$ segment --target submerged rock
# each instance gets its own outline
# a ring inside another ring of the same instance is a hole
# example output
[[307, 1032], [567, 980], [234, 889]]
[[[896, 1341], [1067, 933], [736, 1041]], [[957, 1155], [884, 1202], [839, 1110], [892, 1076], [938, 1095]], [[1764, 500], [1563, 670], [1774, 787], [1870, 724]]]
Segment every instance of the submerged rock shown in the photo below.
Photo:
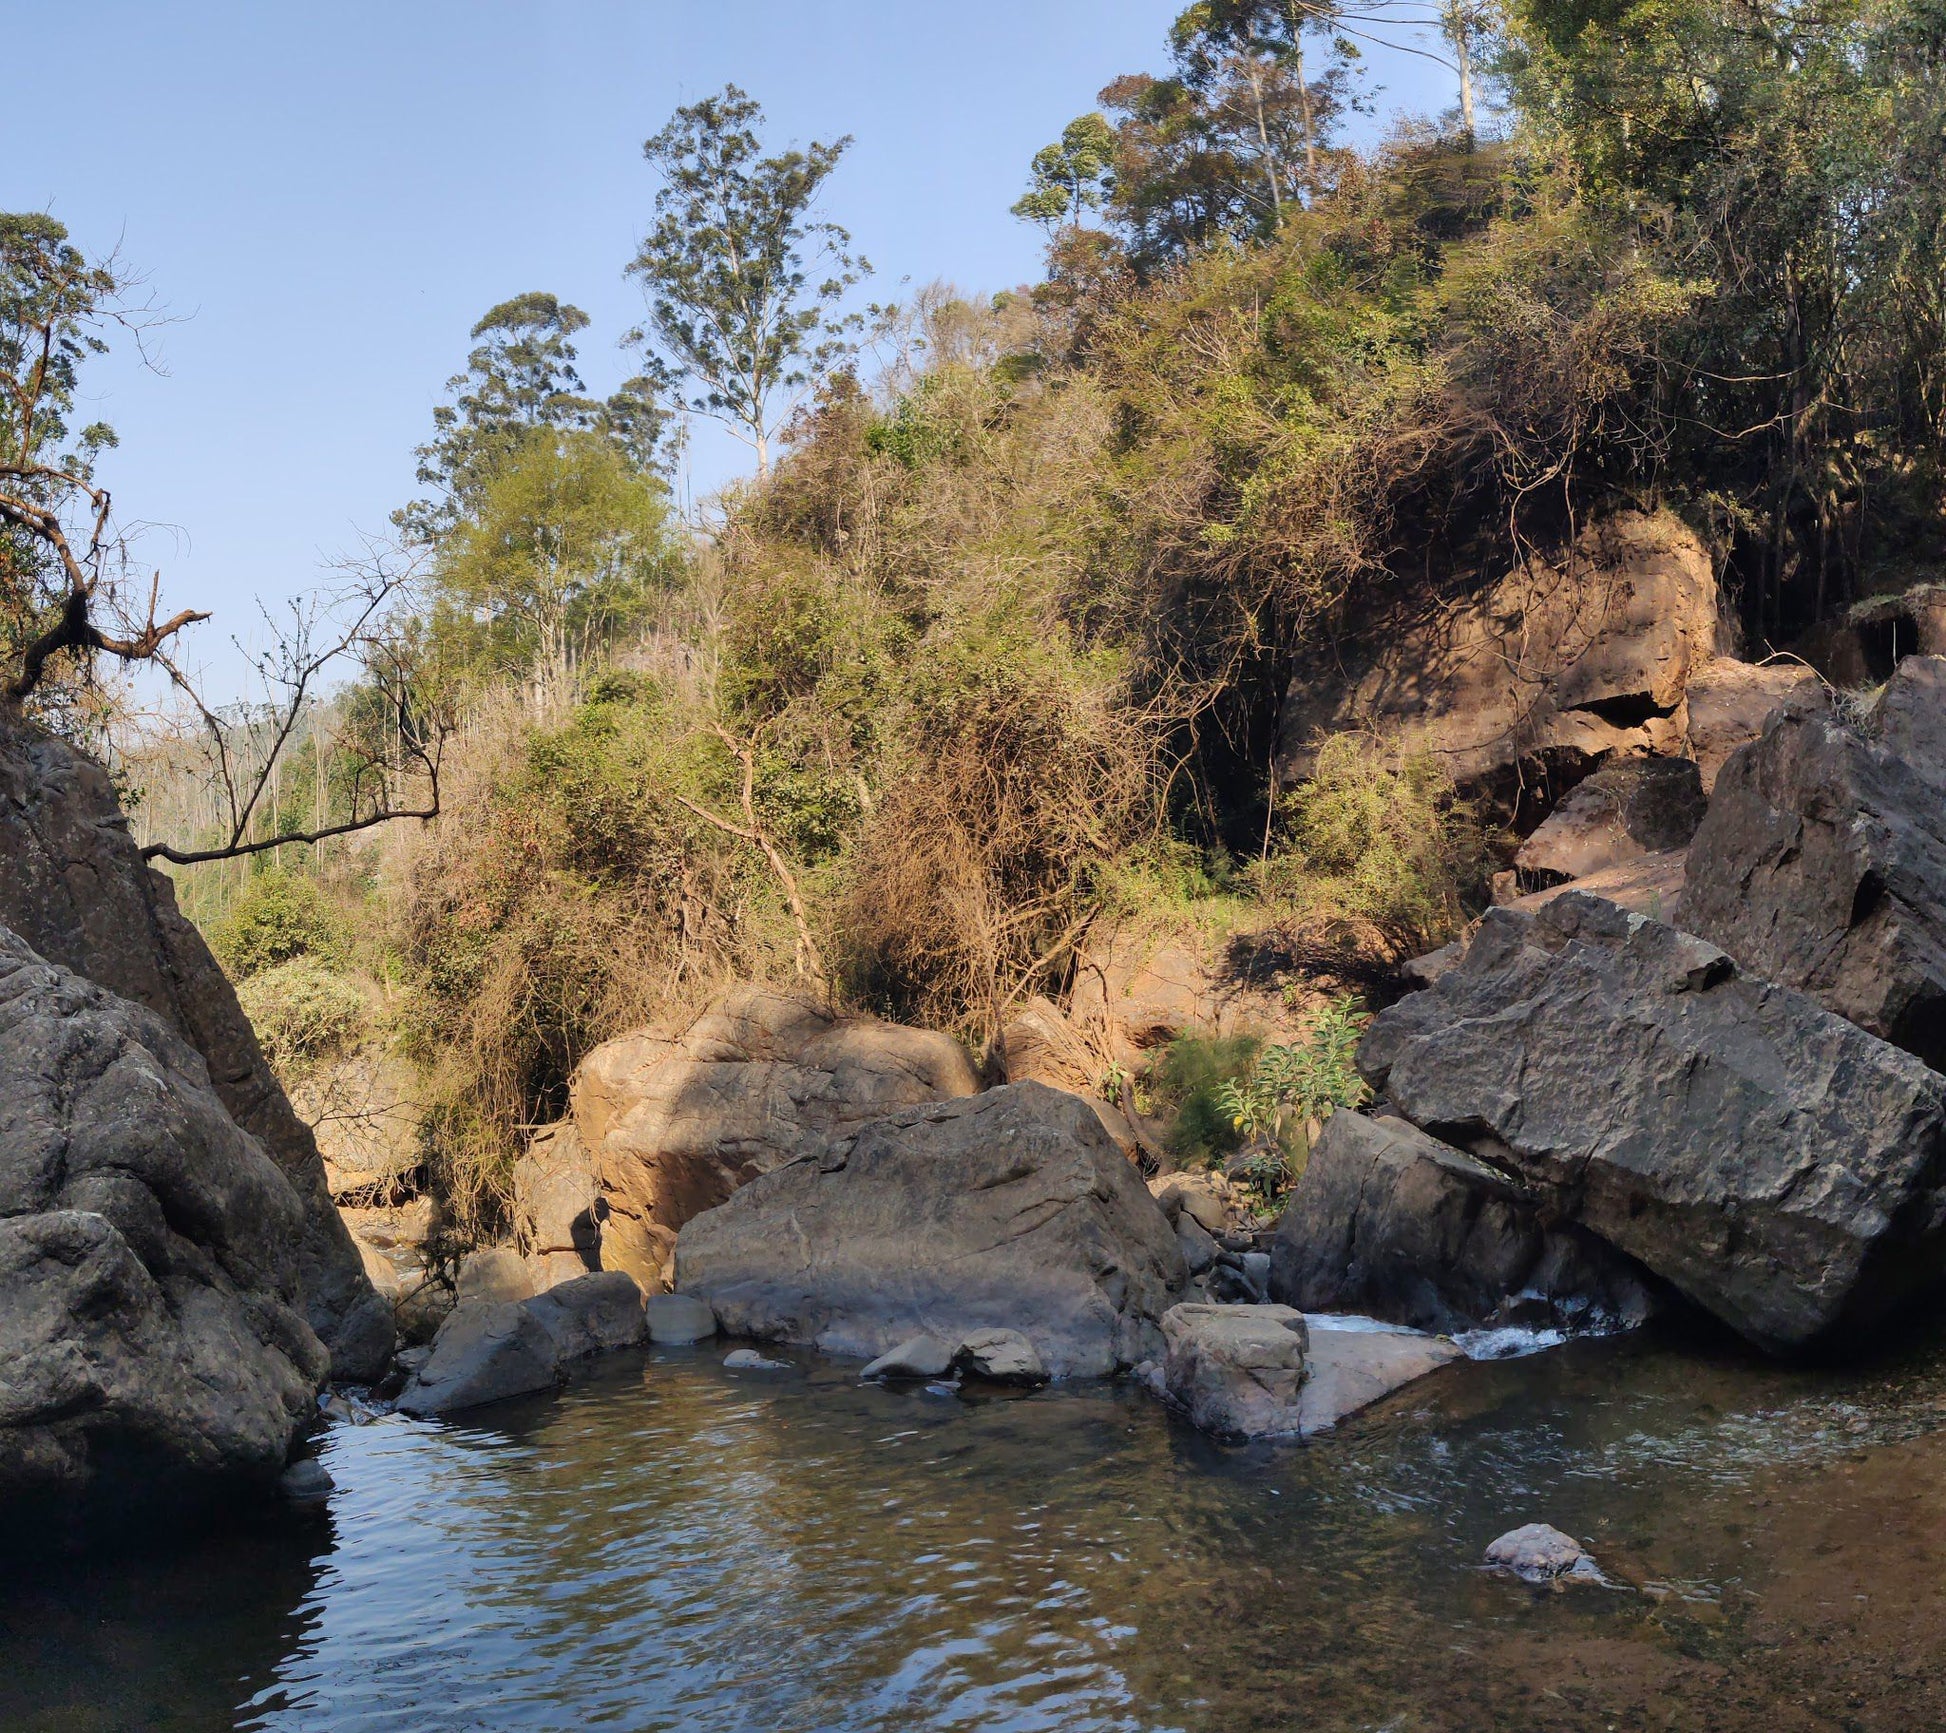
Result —
[[985, 1329], [971, 1332], [962, 1340], [954, 1356], [953, 1365], [959, 1371], [996, 1384], [1019, 1386], [1036, 1386], [1048, 1382], [1047, 1371], [1032, 1343], [1017, 1331], [1006, 1329]]
[[762, 1176], [683, 1228], [676, 1251], [676, 1287], [708, 1301], [729, 1333], [818, 1347], [826, 1352], [872, 1358], [921, 1333], [958, 1341], [982, 1327], [1018, 1330], [1054, 1377], [1106, 1375], [1136, 1362], [1159, 1345], [1157, 1321], [1187, 1280], [1183, 1257], [1169, 1222], [1083, 1100], [1040, 1084], [1026, 1083], [896, 1114], [862, 1129], [852, 1141]]
[[1396, 1118], [1339, 1112], [1328, 1120], [1279, 1223], [1271, 1255], [1270, 1298], [1306, 1311], [1352, 1311], [1443, 1334], [1516, 1322], [1572, 1328], [1640, 1324], [1655, 1308], [1643, 1271], [1589, 1232], [1547, 1219], [1540, 1196], [1522, 1183]]
[[920, 1335], [911, 1338], [869, 1362], [860, 1374], [861, 1378], [926, 1379], [938, 1378], [951, 1368], [956, 1350], [955, 1345], [930, 1335]]
[[1599, 1583], [1605, 1580], [1594, 1559], [1575, 1539], [1546, 1524], [1531, 1523], [1502, 1535], [1487, 1546], [1485, 1557], [1488, 1568], [1508, 1572], [1529, 1583], [1539, 1584], [1561, 1580]]
[[288, 1466], [279, 1478], [278, 1489], [287, 1500], [300, 1505], [323, 1503], [335, 1489], [335, 1482], [323, 1465], [314, 1458], [303, 1458]]
[[1458, 968], [1379, 1015], [1359, 1048], [1360, 1070], [1403, 1116], [1510, 1176], [1556, 1219], [1577, 1224], [1630, 1256], [1762, 1348], [1793, 1351], [1871, 1329], [1938, 1280], [1946, 1241], [1946, 1079], [1796, 992], [1745, 977], [1714, 944], [1573, 891], [1531, 914], [1492, 910]]
[[1733, 755], [1724, 766], [1688, 859], [1686, 886], [1675, 918], [1721, 947], [1752, 973], [1811, 994], [1829, 1009], [1946, 1070], [1946, 658], [1909, 656], [1898, 668], [1861, 723], [1852, 726], [1820, 705], [1794, 701], [1772, 715], [1760, 739]]
[[642, 1296], [633, 1279], [621, 1272], [602, 1272], [563, 1283], [527, 1300], [476, 1300], [460, 1303], [441, 1327], [428, 1356], [398, 1399], [397, 1407], [407, 1414], [436, 1416], [556, 1386], [574, 1361], [595, 1353], [639, 1345], [646, 1333]]
[[767, 1371], [791, 1369], [789, 1363], [769, 1358], [751, 1348], [735, 1349], [726, 1355], [722, 1363], [725, 1369]]
[[274, 1482], [298, 1428], [310, 1420], [329, 1357], [301, 1311], [305, 1205], [262, 1145], [239, 1126], [213, 1088], [202, 1056], [158, 1016], [82, 977], [43, 961], [17, 934], [0, 926], [0, 1496], [86, 1491], [111, 1470], [121, 1492], [222, 1475]]

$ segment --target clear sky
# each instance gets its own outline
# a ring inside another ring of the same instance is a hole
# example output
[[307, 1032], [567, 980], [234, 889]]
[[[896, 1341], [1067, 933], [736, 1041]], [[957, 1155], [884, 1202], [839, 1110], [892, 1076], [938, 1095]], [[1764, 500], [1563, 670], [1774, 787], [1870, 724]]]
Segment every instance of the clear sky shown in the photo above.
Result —
[[[736, 81], [766, 105], [775, 142], [856, 137], [823, 202], [878, 267], [877, 296], [937, 277], [987, 293], [1037, 276], [1039, 234], [1009, 215], [1031, 157], [1117, 73], [1163, 67], [1165, 28], [1184, 0], [528, 0], [171, 0], [0, 0], [13, 52], [49, 69], [44, 98], [0, 108], [0, 207], [52, 211], [89, 252], [118, 246], [177, 320], [156, 335], [163, 372], [144, 371], [126, 351], [88, 373], [91, 409], [123, 438], [102, 467], [124, 521], [148, 523], [141, 557], [162, 571], [167, 601], [216, 610], [198, 651], [220, 680], [227, 634], [249, 629], [255, 599], [301, 592], [413, 492], [413, 456], [480, 312], [514, 293], [545, 288], [589, 311], [581, 371], [598, 392], [626, 374], [615, 339], [641, 315], [639, 292], [620, 275], [648, 221], [655, 184], [640, 147], [676, 105]], [[1437, 110], [1451, 102], [1450, 77], [1425, 61], [1390, 55], [1373, 62], [1381, 110]], [[742, 448], [699, 428], [688, 484], [701, 494], [746, 467]]]

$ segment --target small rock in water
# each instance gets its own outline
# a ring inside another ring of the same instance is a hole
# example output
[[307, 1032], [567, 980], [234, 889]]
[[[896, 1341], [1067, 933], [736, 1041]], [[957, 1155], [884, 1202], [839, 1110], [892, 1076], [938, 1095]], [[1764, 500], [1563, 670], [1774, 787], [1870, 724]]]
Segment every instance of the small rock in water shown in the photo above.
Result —
[[1594, 1560], [1577, 1541], [1547, 1524], [1530, 1523], [1500, 1536], [1485, 1550], [1488, 1568], [1510, 1572], [1526, 1582], [1538, 1584], [1564, 1580], [1596, 1582], [1606, 1581]]
[[936, 1397], [957, 1398], [959, 1391], [958, 1382], [931, 1381], [924, 1386], [925, 1393]]
[[314, 1458], [306, 1458], [290, 1464], [279, 1478], [279, 1490], [286, 1499], [298, 1504], [316, 1504], [324, 1501], [335, 1488], [335, 1483], [319, 1461]]
[[860, 1375], [866, 1379], [885, 1377], [915, 1379], [937, 1378], [947, 1372], [952, 1365], [957, 1345], [929, 1335], [920, 1335], [911, 1338], [867, 1364]]
[[1048, 1381], [1047, 1371], [1033, 1344], [1019, 1332], [1002, 1327], [970, 1332], [960, 1344], [953, 1362], [959, 1369], [993, 1383], [1026, 1386], [1040, 1385]]
[[356, 1398], [335, 1392], [318, 1398], [319, 1411], [325, 1418], [342, 1424], [361, 1425], [370, 1424], [379, 1418], [378, 1413]]
[[707, 1302], [683, 1294], [657, 1294], [649, 1297], [645, 1303], [647, 1327], [651, 1341], [661, 1344], [687, 1344], [708, 1339], [717, 1334], [717, 1323], [713, 1310]]
[[789, 1363], [768, 1358], [754, 1350], [744, 1348], [731, 1351], [724, 1359], [723, 1364], [727, 1369], [765, 1371], [790, 1369]]

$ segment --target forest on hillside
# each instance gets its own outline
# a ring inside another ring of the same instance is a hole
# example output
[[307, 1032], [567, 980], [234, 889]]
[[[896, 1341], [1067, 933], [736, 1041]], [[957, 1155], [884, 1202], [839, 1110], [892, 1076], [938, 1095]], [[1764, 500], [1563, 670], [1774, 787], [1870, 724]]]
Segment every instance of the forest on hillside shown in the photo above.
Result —
[[[1353, 733], [1318, 742], [1309, 776], [1279, 772], [1287, 690], [1386, 605], [1464, 595], [1527, 559], [1567, 559], [1582, 526], [1620, 508], [1671, 510], [1701, 539], [1753, 658], [1946, 567], [1946, 2], [1925, 0], [1459, 0], [1439, 13], [1462, 102], [1353, 149], [1371, 17], [1327, 0], [1197, 0], [1157, 47], [1156, 72], [1118, 75], [1027, 165], [1017, 215], [1046, 232], [1044, 278], [987, 298], [938, 283], [883, 304], [842, 216], [846, 139], [785, 146], [735, 86], [681, 109], [644, 146], [662, 186], [629, 272], [644, 292], [637, 375], [601, 398], [579, 376], [587, 315], [540, 288], [489, 308], [465, 335], [392, 539], [301, 606], [245, 704], [181, 690], [161, 722], [129, 710], [116, 658], [167, 661], [186, 622], [124, 568], [102, 484], [113, 432], [74, 422], [88, 357], [139, 320], [125, 271], [36, 213], [0, 216], [0, 656], [11, 695], [110, 763], [187, 910], [210, 932], [281, 1072], [299, 1084], [360, 1053], [410, 1078], [412, 1161], [470, 1235], [500, 1226], [512, 1163], [593, 1045], [749, 978], [804, 982], [843, 1003], [956, 1033], [977, 1055], [1030, 995], [1060, 995], [1094, 929], [1112, 919], [1228, 933], [1274, 929], [1328, 995], [1450, 937], [1483, 905], [1514, 815], [1422, 753]], [[685, 522], [670, 486], [685, 423], [706, 415], [747, 440], [754, 473]], [[1140, 1086], [1180, 1092], [1243, 1074], [1245, 1053], [1184, 1055]]]

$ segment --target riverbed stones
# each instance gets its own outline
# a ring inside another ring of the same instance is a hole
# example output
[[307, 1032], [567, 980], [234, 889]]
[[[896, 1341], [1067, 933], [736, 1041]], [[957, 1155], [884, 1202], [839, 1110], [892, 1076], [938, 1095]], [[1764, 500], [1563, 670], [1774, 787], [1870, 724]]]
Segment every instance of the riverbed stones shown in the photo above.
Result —
[[1548, 1524], [1529, 1523], [1497, 1537], [1485, 1550], [1487, 1568], [1512, 1574], [1531, 1584], [1581, 1581], [1599, 1583], [1605, 1580], [1595, 1560], [1578, 1541]]
[[657, 1344], [685, 1345], [709, 1339], [717, 1334], [717, 1324], [713, 1311], [708, 1305], [690, 1296], [673, 1294], [650, 1295], [645, 1303], [645, 1318], [649, 1339]]
[[1396, 1117], [1339, 1112], [1328, 1120], [1289, 1199], [1272, 1245], [1269, 1291], [1272, 1299], [1309, 1311], [1350, 1311], [1444, 1334], [1514, 1321], [1545, 1322], [1569, 1329], [1639, 1324], [1655, 1309], [1651, 1287], [1642, 1270], [1587, 1231], [1548, 1219], [1537, 1191]]
[[0, 1497], [112, 1489], [131, 1494], [181, 1481], [231, 1477], [270, 1484], [282, 1470], [295, 1431], [311, 1417], [328, 1356], [301, 1311], [305, 1205], [261, 1144], [239, 1126], [213, 1088], [202, 1056], [158, 1015], [38, 956], [17, 933], [0, 926]]
[[401, 1412], [421, 1416], [446, 1414], [557, 1386], [575, 1361], [600, 1352], [636, 1346], [644, 1340], [646, 1327], [640, 1288], [623, 1272], [600, 1272], [563, 1283], [525, 1300], [477, 1300], [460, 1303], [441, 1327], [430, 1354], [396, 1402]]
[[1732, 755], [1718, 776], [1707, 816], [1689, 852], [1686, 884], [1676, 919], [1734, 956], [1747, 971], [1810, 994], [1831, 1010], [1946, 1071], [1946, 658], [1913, 656], [1903, 661], [1865, 715], [1849, 721], [1822, 704], [1793, 700], [1772, 714], [1759, 740]]
[[67, 743], [42, 733], [14, 708], [0, 703], [0, 922], [49, 965], [65, 969], [150, 1012], [200, 1057], [206, 1082], [233, 1120], [277, 1166], [299, 1201], [299, 1218], [290, 1236], [300, 1287], [297, 1308], [331, 1353], [331, 1376], [358, 1382], [381, 1374], [395, 1346], [391, 1309], [374, 1291], [331, 1198], [313, 1132], [297, 1116], [271, 1070], [231, 985], [198, 932], [177, 910], [172, 882], [142, 861], [108, 773]]
[[1706, 941], [1572, 890], [1531, 914], [1491, 910], [1458, 968], [1380, 1014], [1359, 1048], [1360, 1071], [1401, 1116], [1514, 1180], [1555, 1220], [1577, 1224], [1631, 1257], [1762, 1348], [1791, 1352], [1869, 1333], [1937, 1280], [1946, 1238], [1946, 1079], [1800, 994], [1742, 974], [1727, 954]]
[[1028, 1338], [1052, 1377], [1103, 1376], [1141, 1360], [1159, 1348], [1158, 1318], [1179, 1295], [1188, 1273], [1170, 1223], [1083, 1100], [1031, 1081], [893, 1114], [753, 1181], [681, 1230], [675, 1266], [676, 1288], [709, 1301], [726, 1331], [872, 1359], [919, 1333], [957, 1341], [978, 1328], [1012, 1328]]
[[597, 1047], [574, 1073], [570, 1112], [573, 1133], [538, 1148], [528, 1177], [532, 1242], [628, 1271], [650, 1292], [667, 1287], [667, 1265], [678, 1232], [689, 1219], [724, 1202], [740, 1185], [792, 1161], [842, 1143], [862, 1126], [902, 1107], [974, 1094], [979, 1083], [965, 1052], [948, 1036], [863, 1016], [838, 1014], [809, 995], [743, 985], [726, 993], [673, 1033], [651, 1030], [628, 1034]]

